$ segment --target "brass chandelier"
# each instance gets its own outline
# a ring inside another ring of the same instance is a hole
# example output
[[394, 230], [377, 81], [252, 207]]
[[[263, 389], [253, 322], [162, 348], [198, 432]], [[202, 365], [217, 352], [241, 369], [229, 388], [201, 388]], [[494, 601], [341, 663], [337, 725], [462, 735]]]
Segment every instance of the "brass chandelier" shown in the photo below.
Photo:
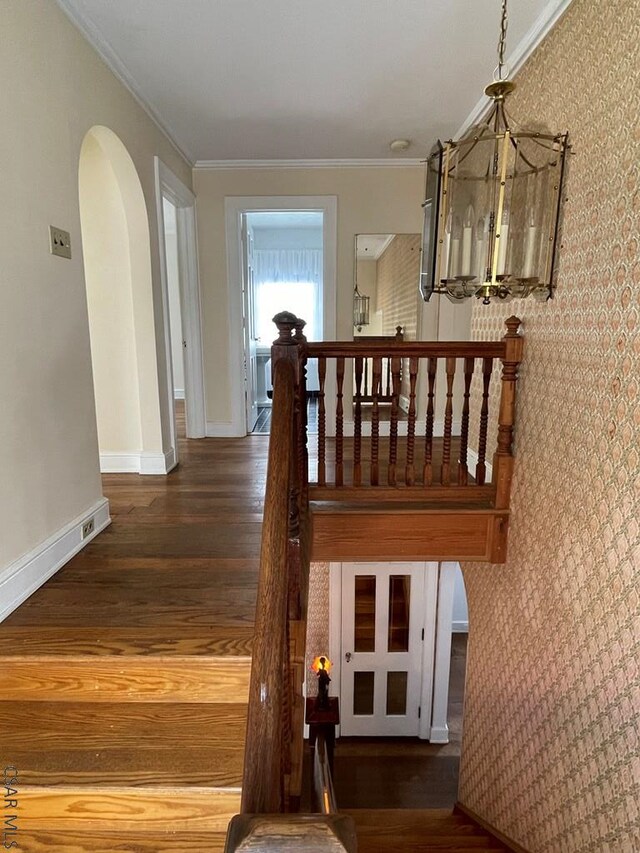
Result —
[[520, 129], [505, 112], [505, 100], [515, 88], [504, 60], [507, 24], [507, 0], [503, 0], [497, 63], [493, 81], [484, 91], [493, 101], [487, 118], [474, 126], [458, 141], [436, 142], [426, 163], [426, 183], [420, 287], [424, 299], [428, 301], [433, 293], [444, 294], [455, 303], [475, 295], [488, 305], [492, 297], [503, 300], [532, 295], [541, 301], [552, 297], [555, 286], [553, 274], [562, 196], [562, 187], [568, 143], [568, 133], [554, 134], [539, 124]]

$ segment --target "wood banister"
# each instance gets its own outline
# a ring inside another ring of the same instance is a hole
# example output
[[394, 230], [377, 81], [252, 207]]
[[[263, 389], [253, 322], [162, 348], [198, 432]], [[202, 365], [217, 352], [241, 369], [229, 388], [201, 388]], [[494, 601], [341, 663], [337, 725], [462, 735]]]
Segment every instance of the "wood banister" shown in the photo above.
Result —
[[495, 506], [499, 509], [508, 509], [513, 471], [513, 455], [512, 448], [515, 417], [516, 388], [518, 376], [518, 369], [522, 359], [524, 341], [518, 332], [521, 322], [519, 318], [512, 316], [506, 320], [507, 332], [504, 337], [505, 352], [502, 361], [501, 393], [498, 420], [498, 446], [494, 457], [493, 474], [493, 481], [496, 491]]
[[245, 761], [242, 791], [242, 811], [246, 813], [281, 812], [284, 801], [282, 770], [283, 742], [283, 719], [285, 696], [282, 672], [288, 662], [287, 635], [287, 611], [289, 584], [287, 567], [288, 557], [290, 495], [289, 490], [291, 468], [293, 461], [292, 425], [294, 421], [295, 377], [293, 365], [282, 358], [273, 367], [273, 406], [260, 560], [260, 568], [250, 684], [246, 742], [246, 753], [255, 760]]

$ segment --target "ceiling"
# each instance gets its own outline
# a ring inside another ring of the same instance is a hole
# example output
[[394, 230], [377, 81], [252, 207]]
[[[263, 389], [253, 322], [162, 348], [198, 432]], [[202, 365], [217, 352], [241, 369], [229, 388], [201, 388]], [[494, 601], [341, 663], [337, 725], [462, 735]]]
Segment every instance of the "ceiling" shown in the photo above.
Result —
[[[57, 0], [62, 7], [192, 162], [199, 160], [394, 159], [423, 157], [435, 138], [454, 135], [476, 104], [495, 67], [501, 0], [205, 0]], [[517, 65], [571, 0], [510, 0], [507, 54]], [[408, 138], [413, 144], [405, 151], [394, 155], [387, 146], [395, 138]]]
[[360, 260], [377, 260], [383, 253], [395, 235], [379, 234], [358, 234], [356, 237], [356, 257]]

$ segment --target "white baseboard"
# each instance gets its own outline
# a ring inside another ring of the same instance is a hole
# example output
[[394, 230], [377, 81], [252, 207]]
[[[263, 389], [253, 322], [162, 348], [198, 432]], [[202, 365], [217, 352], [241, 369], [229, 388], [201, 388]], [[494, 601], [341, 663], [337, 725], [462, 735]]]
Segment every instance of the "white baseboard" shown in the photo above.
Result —
[[164, 452], [150, 452], [124, 453], [100, 452], [100, 473], [136, 473], [144, 475], [165, 475], [177, 465], [174, 448]]
[[[79, 516], [42, 542], [34, 549], [0, 571], [0, 621], [2, 621], [21, 604], [110, 523], [109, 504], [107, 498], [103, 498]], [[88, 536], [82, 539], [82, 527], [91, 517], [94, 521], [94, 531]]]
[[441, 744], [445, 744], [449, 742], [449, 731], [448, 726], [445, 725], [444, 727], [431, 727], [429, 741], [432, 743]]
[[206, 425], [206, 436], [214, 438], [239, 437], [244, 437], [247, 432], [239, 432], [237, 427], [233, 423], [227, 422], [212, 422], [208, 421]]
[[[476, 451], [469, 448], [467, 453], [468, 469], [471, 475], [475, 477], [475, 471], [478, 461], [478, 455]], [[492, 464], [485, 460], [486, 475], [485, 482], [489, 485], [492, 481]]]
[[469, 625], [468, 620], [454, 620], [452, 623], [452, 633], [469, 633]]
[[174, 400], [184, 400], [185, 398], [185, 390], [180, 388], [174, 388]]

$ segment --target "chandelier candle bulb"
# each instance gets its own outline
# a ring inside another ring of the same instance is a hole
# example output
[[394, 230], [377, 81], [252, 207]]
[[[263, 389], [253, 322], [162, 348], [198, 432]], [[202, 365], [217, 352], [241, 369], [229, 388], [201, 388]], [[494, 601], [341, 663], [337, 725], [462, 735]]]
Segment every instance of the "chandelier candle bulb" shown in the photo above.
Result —
[[533, 276], [534, 268], [534, 259], [537, 240], [537, 228], [535, 224], [530, 224], [527, 229], [526, 247], [525, 254], [525, 258], [523, 270], [523, 278], [530, 278]]
[[455, 278], [459, 273], [460, 256], [461, 230], [459, 217], [456, 216], [453, 220], [453, 226], [451, 238], [451, 250], [449, 272], [449, 278]]
[[462, 242], [462, 255], [461, 274], [464, 276], [469, 276], [471, 272], [471, 262], [473, 235], [473, 224], [474, 214], [473, 207], [469, 205], [466, 212], [463, 231]]
[[508, 242], [509, 234], [509, 216], [508, 211], [505, 210], [503, 214], [499, 232], [499, 239], [497, 271], [497, 275], [506, 275]]

